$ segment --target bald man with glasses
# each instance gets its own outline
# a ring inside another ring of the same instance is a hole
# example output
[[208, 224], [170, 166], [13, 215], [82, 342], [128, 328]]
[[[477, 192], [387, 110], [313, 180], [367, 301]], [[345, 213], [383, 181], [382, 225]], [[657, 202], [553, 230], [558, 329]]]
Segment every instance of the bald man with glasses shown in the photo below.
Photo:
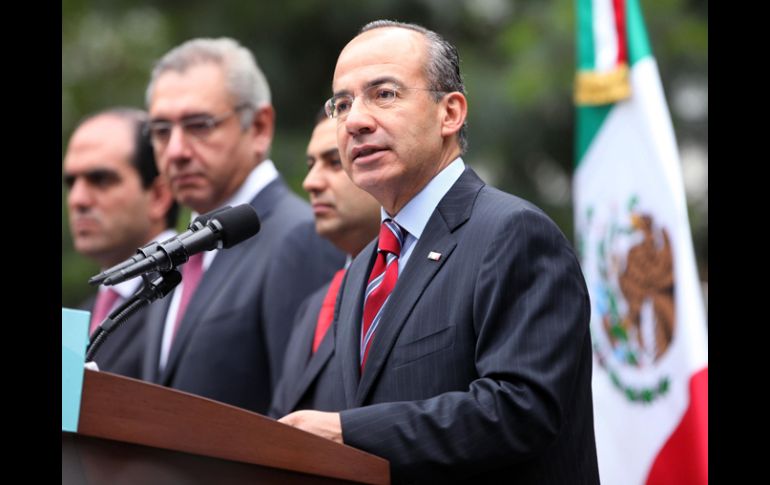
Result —
[[353, 259], [339, 293], [334, 328], [335, 354], [342, 379], [334, 391], [344, 402], [339, 411], [301, 410], [280, 418], [281, 422], [388, 459], [393, 483], [599, 484], [591, 394], [592, 361], [588, 294], [579, 263], [568, 241], [546, 214], [529, 202], [486, 185], [465, 162], [467, 102], [457, 49], [440, 35], [421, 26], [390, 21], [370, 22], [344, 47], [337, 60], [327, 112], [337, 123], [337, 140], [342, 166], [355, 185], [369, 193], [382, 205], [380, 235]]
[[256, 209], [262, 223], [259, 234], [228, 250], [208, 252], [182, 266], [183, 281], [173, 294], [150, 309], [153, 326], [149, 331], [147, 356], [143, 368], [143, 379], [265, 414], [280, 372], [284, 350], [292, 327], [293, 315], [301, 300], [329, 280], [344, 261], [344, 255], [315, 234], [310, 206], [290, 191], [268, 156], [274, 132], [274, 114], [268, 83], [250, 51], [230, 38], [202, 39], [188, 41], [167, 53], [155, 64], [145, 97], [150, 116], [149, 131], [160, 172], [166, 176], [177, 201], [193, 210], [193, 216], [228, 205], [249, 203]]

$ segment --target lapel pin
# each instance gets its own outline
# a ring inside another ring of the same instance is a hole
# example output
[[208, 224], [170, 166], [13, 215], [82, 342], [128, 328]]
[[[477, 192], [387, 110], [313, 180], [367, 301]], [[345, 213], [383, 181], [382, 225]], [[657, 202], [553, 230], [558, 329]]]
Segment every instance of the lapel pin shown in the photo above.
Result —
[[432, 260], [433, 261], [439, 261], [442, 255], [440, 255], [442, 254], [437, 252], [431, 251], [428, 255], [428, 259]]

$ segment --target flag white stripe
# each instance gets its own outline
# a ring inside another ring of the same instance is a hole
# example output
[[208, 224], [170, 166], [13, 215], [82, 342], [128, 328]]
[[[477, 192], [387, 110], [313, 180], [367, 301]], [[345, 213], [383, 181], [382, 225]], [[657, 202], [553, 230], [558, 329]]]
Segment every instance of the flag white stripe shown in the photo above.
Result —
[[594, 51], [594, 59], [595, 63], [594, 70], [598, 72], [604, 72], [612, 70], [617, 65], [618, 49], [618, 41], [614, 15], [614, 7], [611, 0], [592, 0]]

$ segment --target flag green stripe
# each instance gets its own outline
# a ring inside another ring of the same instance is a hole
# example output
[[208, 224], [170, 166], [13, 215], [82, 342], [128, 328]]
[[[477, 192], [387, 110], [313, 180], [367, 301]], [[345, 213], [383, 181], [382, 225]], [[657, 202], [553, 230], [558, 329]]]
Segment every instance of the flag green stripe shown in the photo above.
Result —
[[606, 118], [614, 104], [599, 106], [582, 106], [577, 108], [576, 131], [575, 152], [576, 169], [579, 167], [590, 144]]
[[[577, 43], [576, 48], [577, 65], [578, 70], [595, 70], [595, 56], [593, 30], [593, 15], [592, 0], [576, 0]], [[609, 110], [605, 107], [577, 107], [575, 150], [576, 154], [575, 161], [576, 169], [580, 163], [587, 148]]]
[[639, 0], [626, 0], [626, 26], [627, 30], [629, 63], [632, 66], [642, 59], [652, 55], [649, 41], [642, 12], [639, 4]]
[[592, 4], [591, 0], [580, 0], [576, 1], [577, 13], [576, 17], [577, 21], [577, 48], [578, 70], [593, 70], [595, 66], [595, 57], [593, 33], [593, 25]]
[[[649, 40], [639, 0], [626, 0], [626, 21], [628, 53], [630, 68], [640, 60], [652, 56]], [[604, 106], [585, 106], [577, 108], [575, 150], [576, 169], [579, 166], [594, 137], [595, 137], [613, 105]], [[593, 21], [591, 0], [577, 0], [578, 35], [577, 40], [578, 69], [594, 69]]]

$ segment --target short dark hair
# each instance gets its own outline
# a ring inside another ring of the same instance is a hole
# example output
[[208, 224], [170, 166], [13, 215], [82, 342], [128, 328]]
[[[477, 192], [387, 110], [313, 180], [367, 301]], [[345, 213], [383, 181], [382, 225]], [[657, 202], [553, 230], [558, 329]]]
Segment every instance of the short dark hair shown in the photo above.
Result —
[[[142, 187], [147, 190], [159, 175], [153, 148], [147, 128], [149, 117], [147, 113], [139, 109], [123, 107], [117, 107], [104, 110], [88, 116], [77, 125], [80, 126], [93, 119], [104, 116], [113, 116], [128, 122], [134, 128], [134, 149], [130, 162], [139, 175]], [[166, 228], [172, 228], [176, 226], [179, 213], [179, 204], [173, 199], [172, 204], [166, 214]]]
[[328, 119], [330, 119], [328, 115], [326, 114], [325, 107], [322, 105], [320, 109], [316, 114], [315, 117], [314, 126], [316, 126]]
[[[460, 71], [460, 63], [459, 54], [455, 46], [437, 33], [417, 24], [400, 22], [391, 20], [378, 20], [367, 23], [360, 29], [359, 34], [378, 28], [401, 28], [418, 32], [426, 37], [428, 45], [428, 59], [425, 68], [425, 75], [430, 89], [437, 91], [433, 94], [434, 100], [438, 102], [443, 96], [442, 95], [449, 92], [459, 92], [465, 95], [465, 89]], [[466, 153], [468, 144], [467, 137], [467, 119], [460, 130], [458, 136], [461, 153]]]

